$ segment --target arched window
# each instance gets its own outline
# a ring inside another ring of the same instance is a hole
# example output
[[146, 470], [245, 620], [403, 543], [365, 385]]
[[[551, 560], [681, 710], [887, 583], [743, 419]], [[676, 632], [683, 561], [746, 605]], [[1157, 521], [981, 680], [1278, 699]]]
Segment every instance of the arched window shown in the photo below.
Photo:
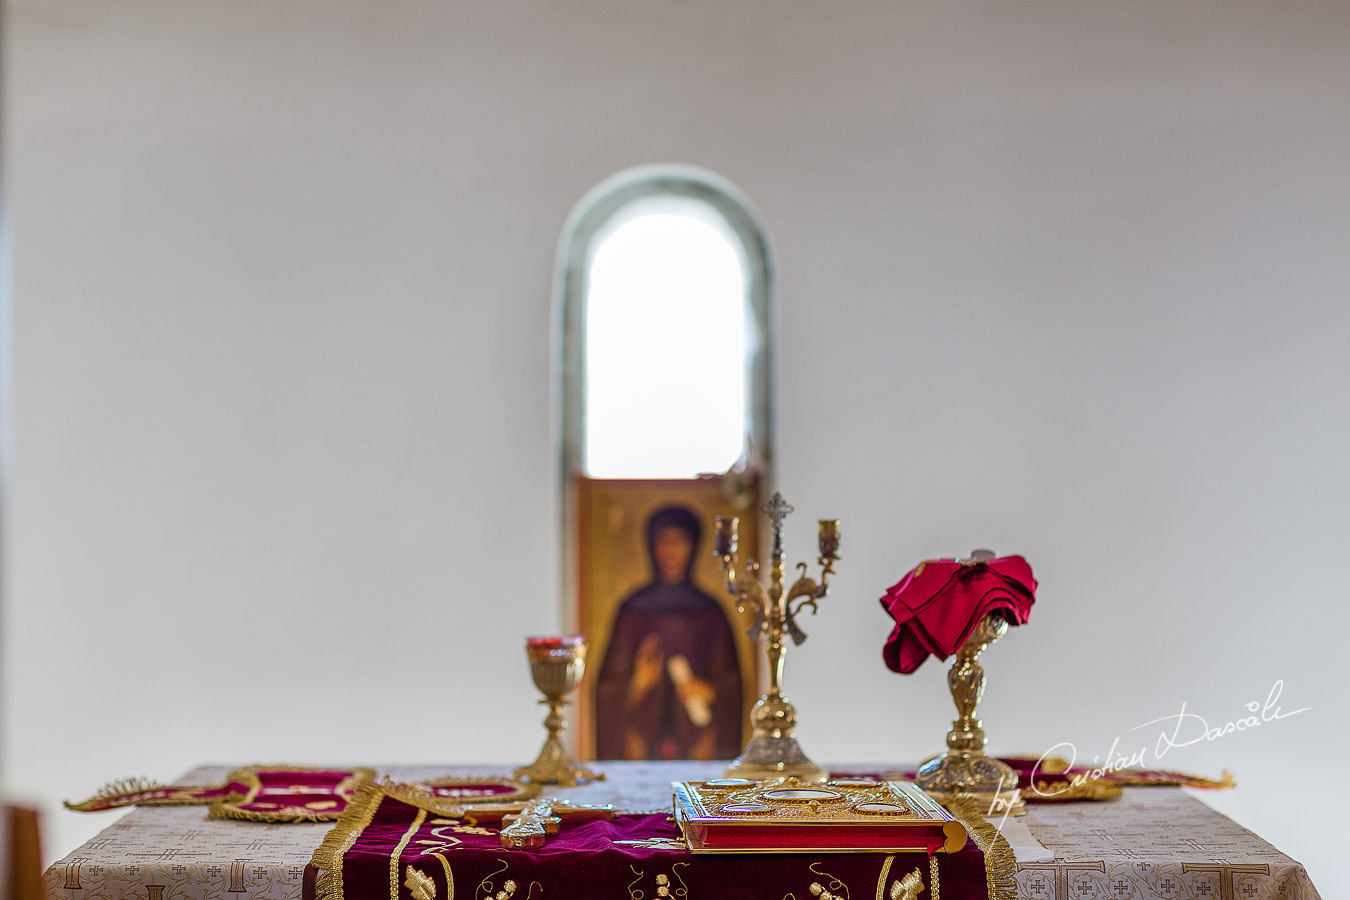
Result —
[[[685, 167], [646, 167], [623, 172], [595, 187], [576, 207], [563, 230], [558, 259], [564, 588], [568, 628], [586, 633], [591, 644], [590, 684], [579, 697], [577, 740], [584, 755], [601, 758], [713, 758], [738, 755], [760, 665], [708, 550], [713, 516], [743, 515], [742, 544], [751, 551], [757, 540], [757, 516], [748, 514], [771, 477], [772, 356], [770, 307], [772, 267], [767, 240], [749, 203], [738, 190], [714, 174]], [[679, 607], [690, 615], [684, 626], [663, 618], [660, 650], [631, 613], [653, 606]], [[682, 707], [690, 678], [701, 684], [698, 704]], [[615, 704], [633, 703], [639, 689], [649, 692], [640, 706], [614, 713]], [[698, 647], [681, 648], [681, 629], [697, 636]]]
[[559, 257], [562, 340], [562, 449], [564, 474], [608, 478], [690, 477], [750, 465], [763, 467], [771, 457], [769, 307], [771, 264], [767, 242], [752, 210], [738, 190], [712, 174], [687, 168], [655, 167], [630, 170], [600, 184], [579, 203], [564, 229]]

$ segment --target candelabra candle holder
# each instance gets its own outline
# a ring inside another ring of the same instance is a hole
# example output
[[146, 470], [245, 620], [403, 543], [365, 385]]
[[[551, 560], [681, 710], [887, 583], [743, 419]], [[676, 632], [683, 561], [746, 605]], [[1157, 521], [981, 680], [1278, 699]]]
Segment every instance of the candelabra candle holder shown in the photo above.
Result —
[[567, 786], [603, 779], [604, 775], [596, 773], [574, 761], [562, 743], [561, 735], [567, 724], [563, 711], [568, 697], [579, 685], [584, 674], [587, 646], [583, 635], [527, 637], [526, 650], [533, 682], [546, 699], [538, 702], [548, 705], [549, 711], [544, 721], [547, 737], [536, 760], [531, 764], [515, 770], [514, 777], [541, 784], [546, 783]]
[[762, 509], [773, 525], [771, 565], [767, 587], [760, 581], [760, 564], [754, 560], [746, 561], [743, 573], [738, 575], [736, 559], [739, 519], [718, 516], [714, 552], [721, 560], [728, 588], [741, 612], [753, 611], [757, 617], [748, 634], [755, 642], [763, 635], [768, 661], [769, 685], [752, 710], [753, 736], [743, 752], [724, 773], [729, 777], [759, 780], [792, 776], [804, 782], [823, 781], [826, 771], [806, 756], [796, 740], [797, 711], [781, 692], [787, 638], [800, 645], [807, 637], [797, 620], [805, 607], [815, 614], [818, 600], [826, 596], [829, 576], [838, 557], [840, 536], [838, 520], [819, 520], [819, 561], [821, 572], [819, 583], [806, 575], [808, 563], [797, 563], [801, 576], [785, 591], [781, 531], [783, 519], [794, 509], [777, 492]]
[[924, 790], [940, 797], [955, 795], [970, 796], [994, 812], [1009, 812], [1018, 816], [1026, 811], [1018, 792], [1018, 775], [1009, 765], [985, 753], [986, 735], [975, 712], [985, 688], [986, 676], [977, 658], [985, 648], [1005, 635], [1010, 624], [1001, 612], [987, 615], [956, 653], [946, 678], [958, 713], [946, 738], [948, 751], [921, 766], [914, 781]]

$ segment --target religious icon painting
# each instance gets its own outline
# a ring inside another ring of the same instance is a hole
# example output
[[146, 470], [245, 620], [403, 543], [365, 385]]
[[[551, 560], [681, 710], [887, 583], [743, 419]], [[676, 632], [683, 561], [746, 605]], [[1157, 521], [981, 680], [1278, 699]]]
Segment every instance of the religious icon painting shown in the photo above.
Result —
[[740, 547], [755, 556], [758, 545], [758, 490], [753, 482], [719, 476], [684, 481], [576, 479], [577, 545], [575, 622], [590, 642], [586, 682], [578, 698], [578, 751], [587, 759], [730, 759], [740, 754], [749, 735], [749, 710], [758, 695], [759, 652], [746, 634], [752, 617], [738, 613], [726, 586], [720, 560], [711, 554], [715, 516], [741, 516]]

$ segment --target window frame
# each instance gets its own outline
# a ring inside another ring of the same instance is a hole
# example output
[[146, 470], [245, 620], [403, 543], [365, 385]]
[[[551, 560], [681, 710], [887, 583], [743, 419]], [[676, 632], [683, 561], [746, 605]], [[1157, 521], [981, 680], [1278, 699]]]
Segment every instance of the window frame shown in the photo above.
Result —
[[719, 212], [739, 241], [747, 264], [745, 299], [756, 333], [747, 364], [747, 434], [756, 464], [767, 465], [772, 457], [773, 326], [770, 299], [773, 269], [770, 247], [755, 213], [739, 190], [713, 174], [684, 167], [644, 167], [623, 172], [593, 189], [576, 207], [562, 233], [558, 260], [559, 279], [558, 292], [561, 381], [560, 413], [561, 465], [564, 480], [581, 471], [585, 452], [585, 310], [589, 276], [588, 261], [594, 239], [615, 214], [634, 201], [663, 194], [700, 200]]

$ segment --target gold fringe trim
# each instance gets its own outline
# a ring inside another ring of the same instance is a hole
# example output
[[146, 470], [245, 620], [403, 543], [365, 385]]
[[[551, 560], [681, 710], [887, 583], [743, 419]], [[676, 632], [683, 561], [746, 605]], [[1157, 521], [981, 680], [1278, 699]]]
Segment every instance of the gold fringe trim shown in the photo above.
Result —
[[[248, 789], [244, 795], [233, 795], [217, 800], [208, 810], [208, 817], [215, 819], [232, 819], [268, 823], [335, 822], [341, 814], [341, 810], [312, 810], [299, 806], [289, 806], [275, 810], [260, 810], [243, 808], [254, 801], [262, 788], [259, 771], [304, 773], [342, 771], [337, 768], [325, 768], [260, 765], [236, 770], [228, 774], [226, 783], [241, 783]], [[361, 767], [353, 769], [334, 789], [335, 795], [351, 794], [361, 786], [373, 781], [377, 775], [374, 769]]]
[[169, 789], [169, 785], [141, 776], [135, 776], [112, 781], [100, 787], [89, 799], [76, 803], [67, 800], [62, 803], [67, 810], [86, 812], [112, 808], [128, 797], [140, 793]]
[[313, 852], [311, 862], [318, 870], [316, 881], [316, 900], [344, 900], [342, 869], [343, 858], [369, 824], [386, 793], [385, 789], [386, 783], [367, 783], [358, 788], [334, 826], [325, 836], [318, 848]]
[[988, 900], [1017, 900], [1016, 866], [1016, 858], [1011, 846], [995, 826], [984, 818], [984, 811], [978, 803], [966, 798], [957, 798], [944, 802], [948, 810], [960, 821], [984, 856], [986, 875]]

